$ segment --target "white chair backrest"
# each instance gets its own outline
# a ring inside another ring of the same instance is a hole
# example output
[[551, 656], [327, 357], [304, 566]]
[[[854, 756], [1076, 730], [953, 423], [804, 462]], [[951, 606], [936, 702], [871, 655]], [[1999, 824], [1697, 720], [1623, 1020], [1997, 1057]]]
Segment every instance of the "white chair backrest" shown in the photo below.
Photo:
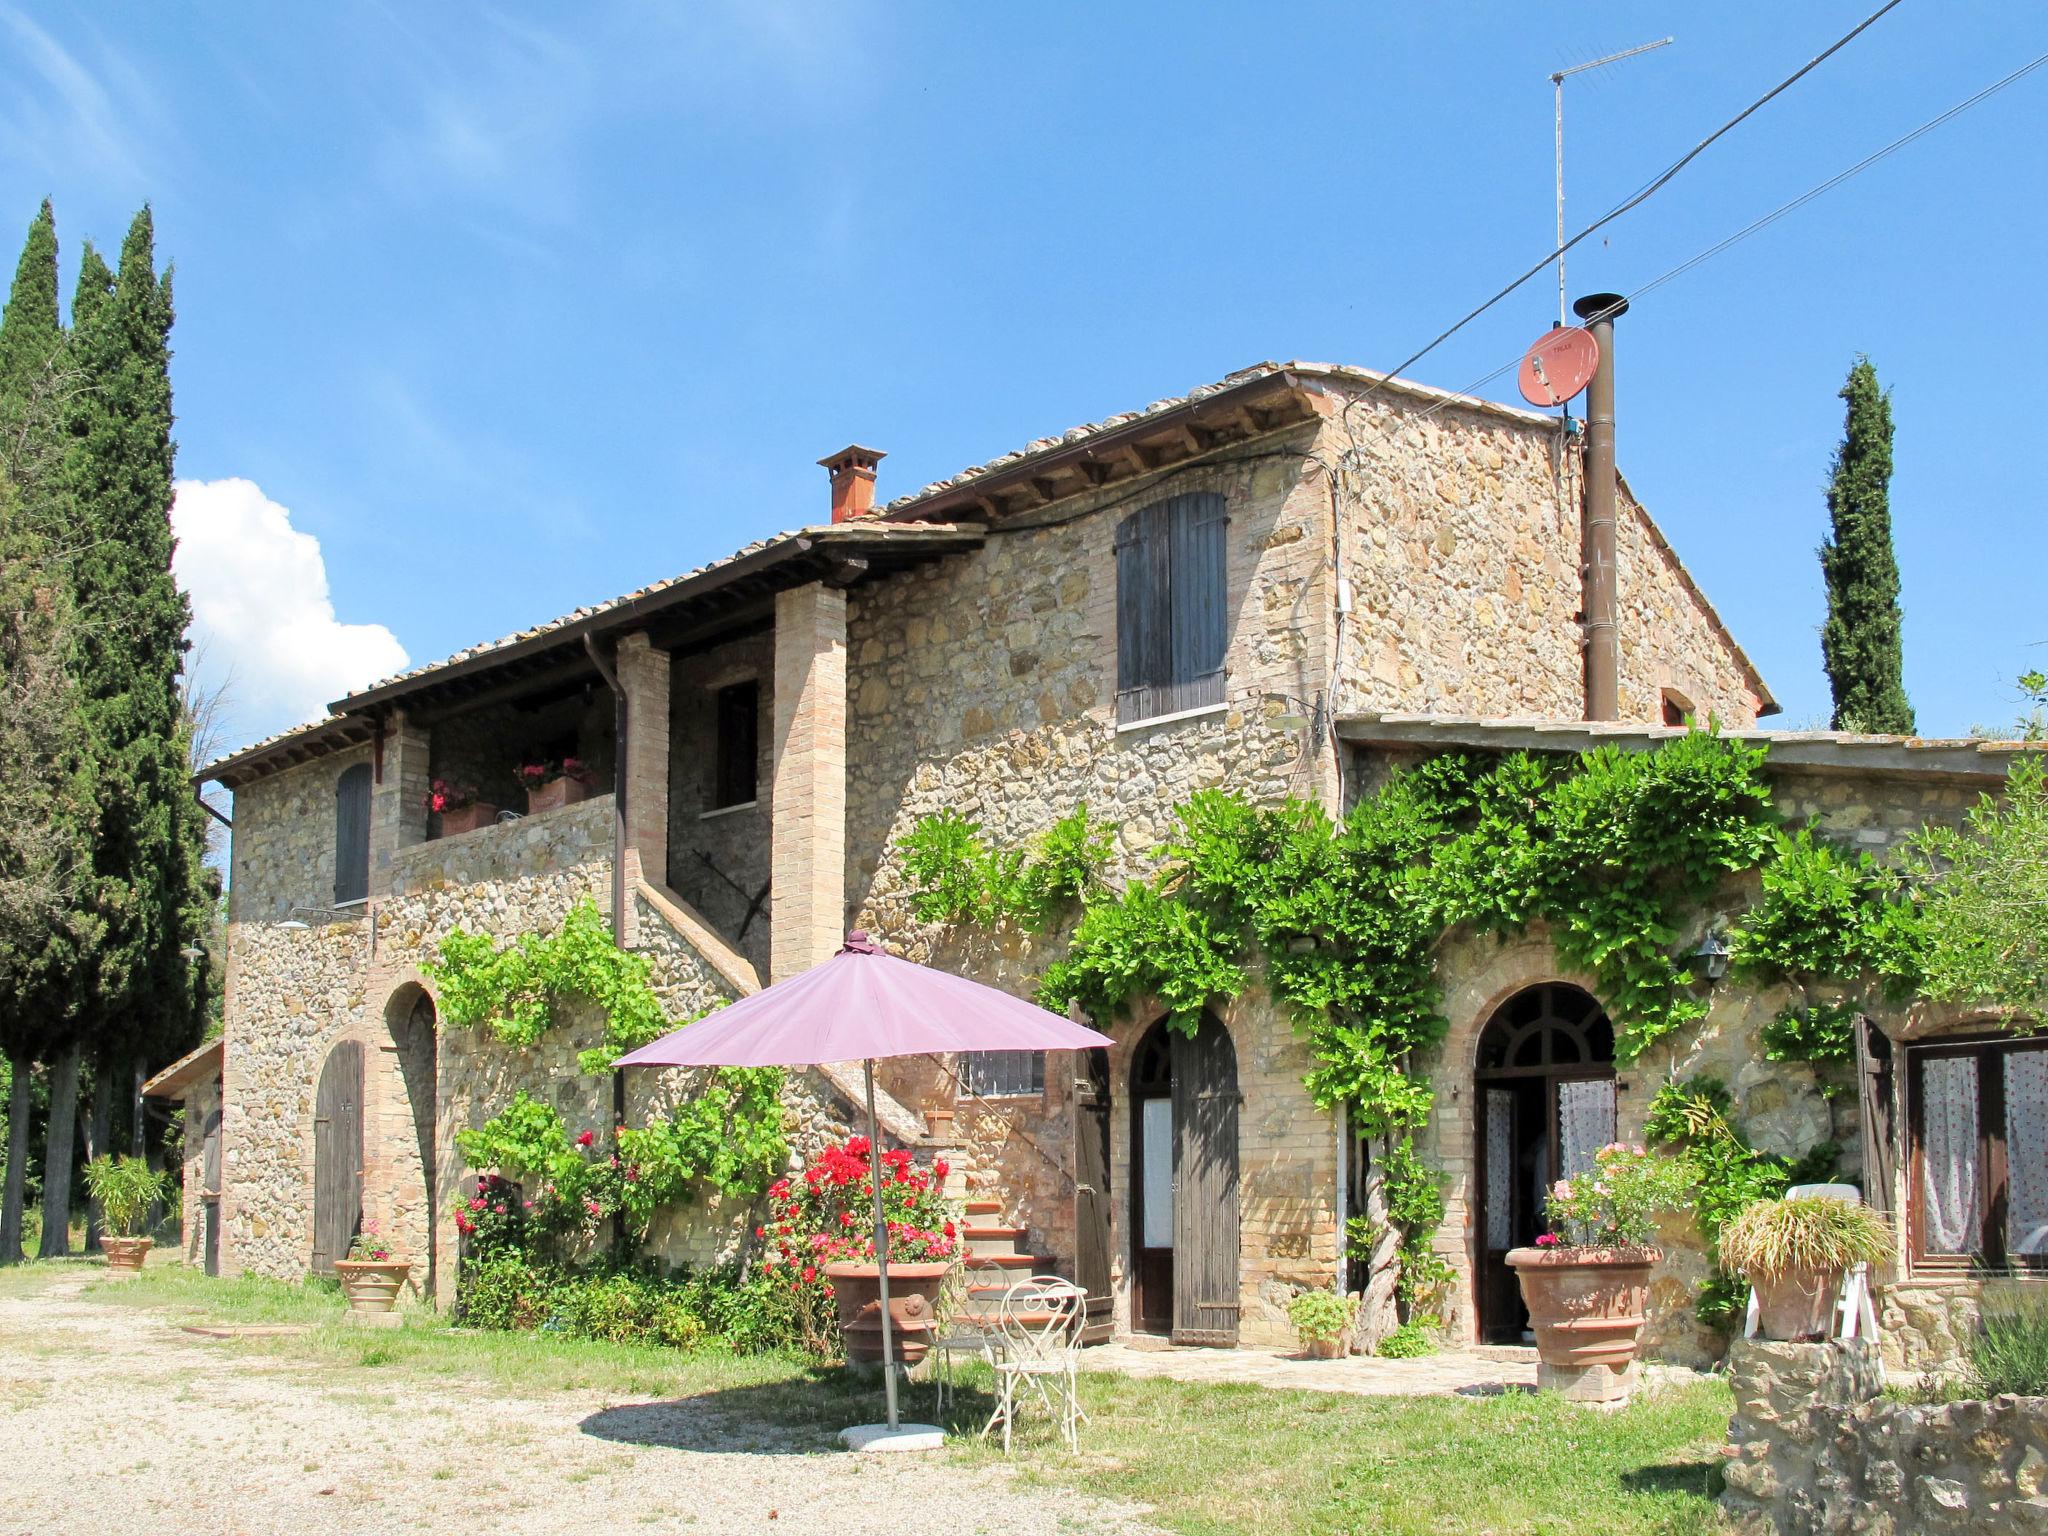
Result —
[[1786, 1191], [1785, 1199], [1819, 1198], [1833, 1198], [1852, 1205], [1862, 1205], [1862, 1194], [1856, 1186], [1843, 1183], [1826, 1183], [1794, 1186]]
[[1086, 1296], [1078, 1286], [1056, 1276], [1034, 1276], [1013, 1284], [1004, 1292], [998, 1312], [998, 1328], [1011, 1355], [1024, 1360], [1053, 1360], [1065, 1351], [1077, 1348]]

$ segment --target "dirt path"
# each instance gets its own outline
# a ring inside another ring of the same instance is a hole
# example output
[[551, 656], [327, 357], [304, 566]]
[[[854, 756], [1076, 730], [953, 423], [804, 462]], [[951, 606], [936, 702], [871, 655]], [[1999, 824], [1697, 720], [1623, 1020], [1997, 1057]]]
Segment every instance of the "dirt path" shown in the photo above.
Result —
[[309, 1364], [188, 1335], [157, 1313], [94, 1302], [82, 1276], [67, 1275], [30, 1294], [0, 1297], [0, 1535], [90, 1530], [98, 1536], [309, 1536], [330, 1532], [476, 1532], [496, 1536], [619, 1536], [623, 1532], [807, 1532], [950, 1536], [981, 1532], [1020, 1536], [1144, 1536], [1151, 1528], [1128, 1513], [1078, 1495], [1015, 1487], [1005, 1470], [934, 1457], [857, 1457], [792, 1442], [766, 1426], [736, 1425], [701, 1400], [622, 1404], [585, 1391], [522, 1399], [490, 1384], [429, 1381], [379, 1370]]

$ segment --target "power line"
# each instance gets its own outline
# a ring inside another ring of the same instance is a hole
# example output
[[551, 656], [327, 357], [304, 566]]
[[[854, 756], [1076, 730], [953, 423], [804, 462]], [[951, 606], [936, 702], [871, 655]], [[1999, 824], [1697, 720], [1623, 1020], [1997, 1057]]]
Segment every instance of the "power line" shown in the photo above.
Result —
[[1616, 207], [1563, 242], [1412, 355], [1385, 372], [1387, 377], [1397, 376], [1563, 256], [1570, 249], [1601, 228], [1640, 205], [1668, 183], [1705, 150], [1835, 54], [1903, 1], [1889, 0], [1843, 36], [1716, 129]]
[[[2025, 77], [2048, 63], [2046, 52], [1903, 135], [1631, 291], [1621, 302], [1630, 303], [1689, 271], [1805, 205]], [[1465, 386], [1457, 394], [1465, 397], [1520, 365], [1521, 353], [1515, 359]], [[1446, 399], [1418, 414], [1418, 421], [1458, 402]]]

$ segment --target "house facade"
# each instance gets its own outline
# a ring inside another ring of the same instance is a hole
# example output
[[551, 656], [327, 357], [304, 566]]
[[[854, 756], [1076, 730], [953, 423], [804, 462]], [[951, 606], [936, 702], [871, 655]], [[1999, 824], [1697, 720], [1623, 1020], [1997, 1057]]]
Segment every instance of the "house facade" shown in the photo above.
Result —
[[[1013, 846], [1083, 802], [1117, 823], [1113, 875], [1147, 867], [1185, 796], [1208, 786], [1344, 806], [1390, 764], [1451, 746], [1572, 745], [1586, 708], [1585, 449], [1560, 420], [1327, 364], [1262, 365], [1185, 396], [1067, 432], [878, 507], [876, 451], [855, 447], [827, 459], [831, 520], [353, 694], [321, 720], [223, 759], [205, 773], [235, 793], [219, 1140], [219, 1267], [294, 1277], [330, 1265], [363, 1219], [395, 1238], [427, 1294], [452, 1297], [458, 1248], [449, 1209], [470, 1178], [454, 1141], [525, 1088], [600, 1135], [692, 1091], [688, 1073], [578, 1074], [575, 1055], [600, 1035], [591, 1018], [519, 1052], [441, 1022], [424, 963], [454, 926], [509, 936], [552, 929], [579, 899], [595, 900], [623, 945], [648, 954], [665, 1008], [679, 1020], [821, 961], [857, 926], [901, 952], [1025, 991], [1054, 953], [1049, 940], [947, 932], [915, 922], [899, 844], [923, 815], [951, 807]], [[1302, 1089], [1308, 1057], [1287, 1018], [1257, 989], [1217, 1002], [1195, 1038], [1167, 1035], [1153, 1009], [1108, 1024], [1117, 1046], [1088, 1056], [905, 1060], [883, 1072], [885, 1134], [949, 1159], [1027, 1251], [1087, 1284], [1111, 1327], [1216, 1344], [1284, 1342], [1290, 1295], [1343, 1276], [1340, 1236], [1370, 1153]], [[1745, 732], [1776, 708], [1764, 684], [1624, 482], [1616, 492], [1611, 625], [1619, 719], [1590, 730], [1644, 745], [1689, 717]], [[1442, 963], [1454, 1030], [1443, 1048], [1431, 1150], [1451, 1178], [1451, 1212], [1437, 1243], [1460, 1274], [1453, 1331], [1477, 1339], [1504, 1325], [1488, 1294], [1484, 1081], [1473, 1063], [1502, 1009], [1579, 1010], [1559, 1028], [1598, 1029], [1537, 936], [1522, 948], [1454, 944]], [[1864, 841], [1960, 808], [2003, 770], [1998, 754], [1825, 737], [1782, 771], [1783, 794]], [[520, 764], [570, 757], [592, 778], [588, 798], [458, 831], [423, 807], [435, 780], [516, 814]], [[1785, 1143], [1835, 1136], [1842, 1105], [1775, 1072], [1738, 1088], [1741, 1113]], [[831, 1068], [792, 1077], [787, 1104], [800, 1151], [855, 1119], [854, 1076]], [[670, 1258], [700, 1263], [743, 1251], [748, 1222], [713, 1202], [652, 1234]], [[1730, 996], [1686, 1050], [1741, 1077], [1767, 1001]], [[1572, 1087], [1573, 1102], [1625, 1130], [1654, 1083], [1608, 1064], [1605, 1088]], [[1683, 1294], [1701, 1262], [1678, 1239], [1660, 1299], [1668, 1348], [1691, 1351]], [[1916, 1281], [1887, 1303], [1937, 1336], [1955, 1310]]]

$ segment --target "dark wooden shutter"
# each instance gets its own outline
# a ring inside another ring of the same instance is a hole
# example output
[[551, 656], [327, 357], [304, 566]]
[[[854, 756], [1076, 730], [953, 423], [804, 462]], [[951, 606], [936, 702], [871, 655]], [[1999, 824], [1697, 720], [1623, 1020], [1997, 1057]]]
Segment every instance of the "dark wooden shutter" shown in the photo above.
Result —
[[1224, 658], [1228, 635], [1225, 502], [1219, 493], [1179, 495], [1168, 502], [1167, 537], [1172, 578], [1170, 692], [1165, 713], [1223, 702]]
[[1864, 1202], [1878, 1213], [1890, 1213], [1896, 1180], [1898, 1149], [1894, 1109], [1893, 1053], [1891, 1043], [1872, 1020], [1860, 1016], [1855, 1025], [1857, 1057]]
[[1226, 1028], [1206, 1014], [1195, 1037], [1172, 1035], [1175, 1136], [1175, 1218], [1173, 1343], [1232, 1347], [1237, 1343], [1240, 1312], [1240, 1221], [1238, 1187], [1238, 1091], [1234, 1048]]
[[337, 779], [335, 789], [336, 811], [334, 900], [337, 905], [366, 899], [368, 892], [370, 826], [371, 772], [369, 764], [357, 764], [345, 770]]
[[1154, 692], [1170, 670], [1169, 577], [1162, 504], [1139, 509], [1124, 519], [1117, 531], [1118, 717], [1120, 723], [1145, 718], [1160, 711], [1153, 707]]
[[1083, 1342], [1106, 1342], [1113, 1329], [1111, 1281], [1110, 1071], [1106, 1048], [1075, 1053], [1075, 1282], [1087, 1293]]
[[221, 1156], [221, 1111], [217, 1108], [208, 1113], [204, 1123], [201, 1183], [201, 1216], [203, 1227], [202, 1262], [205, 1275], [217, 1276], [219, 1272], [219, 1235]]
[[361, 1214], [363, 1159], [362, 1093], [363, 1085], [363, 1046], [357, 1041], [343, 1041], [332, 1049], [322, 1070], [317, 1090], [314, 1132], [314, 1226], [311, 1268], [317, 1273], [332, 1273], [335, 1261], [345, 1257], [358, 1228]]

